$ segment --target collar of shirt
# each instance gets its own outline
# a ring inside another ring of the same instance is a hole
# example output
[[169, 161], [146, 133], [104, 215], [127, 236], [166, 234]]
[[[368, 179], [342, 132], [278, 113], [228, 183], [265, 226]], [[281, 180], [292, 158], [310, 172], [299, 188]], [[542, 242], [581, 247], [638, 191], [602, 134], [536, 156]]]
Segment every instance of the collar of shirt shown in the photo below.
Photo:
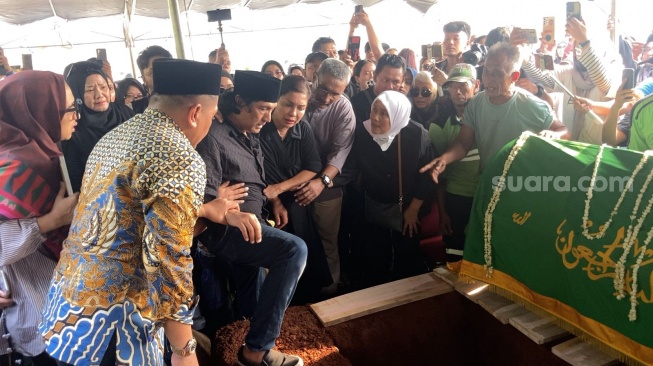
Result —
[[289, 129], [290, 134], [289, 135], [290, 138], [301, 140], [302, 138], [302, 134], [301, 129], [299, 125], [301, 123], [303, 123], [301, 119], [300, 121], [295, 124], [294, 126]]
[[164, 112], [160, 110], [152, 108], [148, 108], [142, 113], [145, 118], [151, 119], [163, 125], [170, 125], [174, 128], [179, 132], [183, 134], [183, 131], [179, 125], [169, 116]]

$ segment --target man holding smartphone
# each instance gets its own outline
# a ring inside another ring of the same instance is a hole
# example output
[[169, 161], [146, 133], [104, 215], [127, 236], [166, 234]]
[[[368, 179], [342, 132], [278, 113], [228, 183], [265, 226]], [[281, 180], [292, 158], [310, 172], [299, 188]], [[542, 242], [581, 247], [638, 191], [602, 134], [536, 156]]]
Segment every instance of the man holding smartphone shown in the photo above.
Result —
[[461, 21], [456, 21], [445, 24], [443, 31], [445, 36], [442, 44], [443, 56], [446, 58], [436, 64], [436, 68], [432, 70], [433, 79], [438, 85], [440, 89], [447, 80], [448, 75], [455, 65], [464, 62], [462, 56], [469, 46], [470, 42], [471, 29], [468, 23]]

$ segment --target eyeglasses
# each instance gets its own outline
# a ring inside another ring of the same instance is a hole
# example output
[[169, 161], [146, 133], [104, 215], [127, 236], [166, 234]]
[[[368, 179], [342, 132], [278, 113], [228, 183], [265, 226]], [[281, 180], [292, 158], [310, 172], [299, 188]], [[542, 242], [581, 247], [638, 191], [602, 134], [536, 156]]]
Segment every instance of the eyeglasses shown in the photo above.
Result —
[[234, 87], [226, 88], [220, 87], [219, 92], [220, 95], [224, 94], [228, 92], [230, 92], [234, 90]]
[[283, 75], [283, 71], [278, 69], [274, 71], [267, 71], [265, 72], [266, 74], [274, 76], [275, 75]]
[[328, 96], [334, 99], [336, 99], [340, 98], [342, 94], [333, 92], [327, 89], [322, 85], [319, 85], [316, 89], [316, 93], [317, 93]]
[[79, 110], [77, 107], [77, 103], [74, 103], [74, 105], [64, 110], [64, 113], [67, 113], [74, 112], [75, 120], [77, 120], [81, 118], [81, 115]]
[[423, 97], [429, 97], [431, 96], [433, 92], [430, 89], [424, 88], [421, 89], [421, 93], [419, 88], [412, 88], [410, 92], [410, 93], [413, 97], [417, 97], [421, 95]]
[[139, 100], [143, 98], [143, 94], [126, 94], [125, 99], [128, 98], [132, 98], [134, 100]]

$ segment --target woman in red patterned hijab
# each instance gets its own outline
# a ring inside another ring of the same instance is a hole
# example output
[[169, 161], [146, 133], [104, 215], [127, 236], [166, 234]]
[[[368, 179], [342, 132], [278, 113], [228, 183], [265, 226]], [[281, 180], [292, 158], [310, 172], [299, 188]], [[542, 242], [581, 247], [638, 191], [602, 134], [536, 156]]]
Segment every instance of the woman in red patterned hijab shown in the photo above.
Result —
[[[63, 139], [70, 139], [77, 123], [78, 113], [75, 106], [71, 89], [65, 84], [63, 76], [49, 72], [37, 71], [25, 71], [12, 76], [0, 82], [0, 221], [43, 216], [50, 211], [57, 195], [62, 178], [59, 165], [59, 157], [61, 153], [56, 143]], [[61, 243], [53, 244], [50, 237], [45, 243], [55, 257], [59, 255], [56, 246], [61, 247]]]
[[11, 358], [25, 363], [48, 366], [57, 364], [44, 352], [45, 345], [41, 337], [34, 331], [38, 326], [47, 291], [77, 200], [77, 194], [64, 199], [59, 162], [60, 151], [56, 143], [61, 140], [70, 139], [77, 124], [78, 115], [71, 90], [64, 81], [63, 76], [48, 72], [34, 71], [25, 71], [9, 77], [0, 83], [0, 268], [5, 279], [0, 292], [0, 329], [4, 335], [0, 339], [0, 355], [10, 354]]

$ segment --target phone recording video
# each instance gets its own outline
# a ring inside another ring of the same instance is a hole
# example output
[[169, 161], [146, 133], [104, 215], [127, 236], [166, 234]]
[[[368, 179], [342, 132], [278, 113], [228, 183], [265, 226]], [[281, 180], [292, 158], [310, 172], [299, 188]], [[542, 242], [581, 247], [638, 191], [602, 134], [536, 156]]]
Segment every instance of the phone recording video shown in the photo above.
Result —
[[580, 2], [567, 2], [566, 7], [566, 11], [567, 19], [573, 18], [577, 18], [578, 20], [582, 20], [581, 11], [581, 6]]
[[348, 46], [347, 50], [350, 57], [352, 61], [357, 62], [360, 58], [360, 46], [361, 38], [358, 36], [351, 36], [348, 41]]
[[622, 80], [626, 79], [623, 89], [625, 90], [630, 89], [634, 89], [635, 87], [635, 83], [634, 76], [635, 72], [634, 69], [630, 68], [625, 68], [622, 73]]

